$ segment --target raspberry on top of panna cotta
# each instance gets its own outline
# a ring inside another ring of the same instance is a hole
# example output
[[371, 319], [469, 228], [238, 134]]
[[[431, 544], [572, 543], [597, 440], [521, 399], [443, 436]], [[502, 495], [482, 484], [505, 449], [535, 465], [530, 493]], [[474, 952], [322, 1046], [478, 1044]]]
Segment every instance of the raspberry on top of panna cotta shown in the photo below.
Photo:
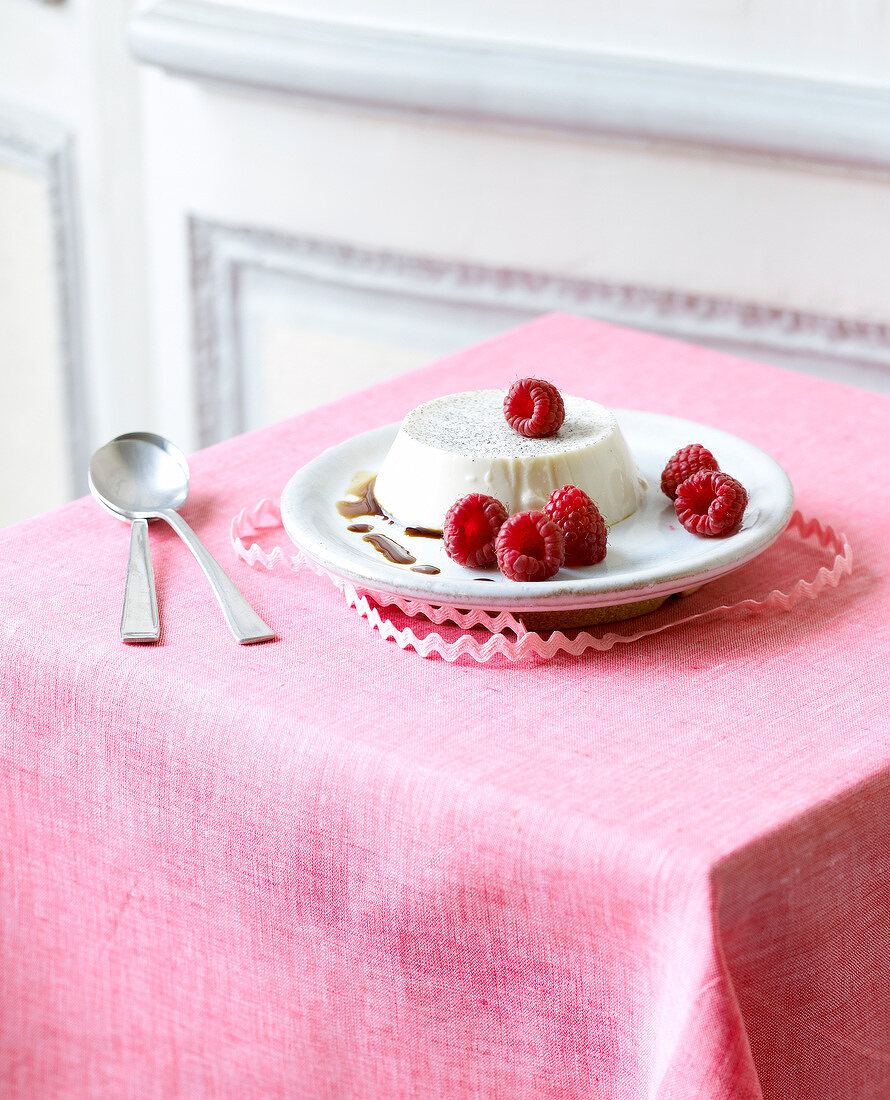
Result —
[[551, 382], [534, 378], [522, 378], [513, 383], [504, 400], [504, 415], [511, 427], [521, 435], [532, 438], [548, 437], [557, 433], [565, 419], [565, 409], [562, 395]]

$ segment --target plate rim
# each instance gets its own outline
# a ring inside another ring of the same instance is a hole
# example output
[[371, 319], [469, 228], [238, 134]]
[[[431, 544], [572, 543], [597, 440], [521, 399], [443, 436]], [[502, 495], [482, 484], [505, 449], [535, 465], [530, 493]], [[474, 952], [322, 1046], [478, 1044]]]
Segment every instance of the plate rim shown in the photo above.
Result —
[[[686, 591], [722, 577], [754, 559], [779, 538], [789, 524], [794, 508], [794, 490], [788, 474], [778, 462], [762, 448], [729, 431], [668, 414], [617, 408], [613, 410], [626, 437], [625, 418], [643, 417], [672, 427], [725, 437], [759, 454], [772, 468], [778, 488], [784, 489], [784, 505], [766, 522], [756, 539], [747, 543], [739, 554], [726, 556], [712, 567], [693, 571], [673, 570], [659, 580], [640, 583], [630, 582], [594, 590], [578, 590], [577, 579], [550, 580], [545, 591], [530, 583], [508, 582], [517, 592], [475, 591], [470, 577], [464, 585], [405, 570], [403, 576], [387, 576], [388, 568], [361, 553], [347, 554], [349, 562], [327, 551], [320, 532], [312, 539], [311, 523], [301, 522], [298, 503], [301, 486], [342, 453], [368, 443], [368, 448], [381, 445], [389, 433], [393, 439], [401, 422], [386, 423], [359, 433], [325, 449], [297, 469], [285, 485], [280, 502], [283, 527], [296, 547], [326, 572], [363, 590], [438, 606], [442, 605], [499, 611], [558, 611], [618, 606]], [[349, 561], [375, 566], [379, 569], [350, 568]], [[723, 540], [712, 540], [717, 547], [731, 545]], [[648, 492], [661, 492], [650, 484]]]

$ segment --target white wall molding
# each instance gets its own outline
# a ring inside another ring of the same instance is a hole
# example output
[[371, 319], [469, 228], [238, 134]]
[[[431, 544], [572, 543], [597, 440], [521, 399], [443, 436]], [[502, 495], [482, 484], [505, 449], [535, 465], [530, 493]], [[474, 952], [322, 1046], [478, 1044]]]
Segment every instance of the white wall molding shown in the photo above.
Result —
[[470, 339], [488, 324], [491, 333], [547, 312], [566, 311], [622, 324], [890, 392], [890, 325], [642, 286], [624, 285], [365, 249], [344, 244], [192, 219], [190, 226], [194, 321], [195, 391], [198, 443], [204, 446], [251, 427], [245, 420], [247, 374], [242, 345], [243, 287], [255, 272], [292, 282], [295, 296], [307, 283], [324, 288], [348, 288], [367, 295], [370, 309], [381, 294], [403, 302], [406, 314], [415, 319], [433, 307], [445, 305], [468, 318], [466, 331]]
[[53, 238], [53, 256], [60, 339], [60, 352], [70, 489], [73, 496], [87, 491], [86, 473], [89, 455], [89, 432], [84, 341], [84, 290], [82, 272], [79, 213], [76, 192], [73, 136], [67, 128], [56, 120], [20, 107], [0, 103], [0, 161], [15, 168], [34, 173], [46, 178]]
[[135, 57], [175, 75], [360, 106], [561, 131], [729, 148], [750, 152], [883, 169], [890, 167], [890, 90], [750, 72], [733, 72], [639, 58], [624, 58], [549, 48], [406, 33], [363, 25], [321, 21], [204, 0], [158, 0], [131, 20], [130, 45]]

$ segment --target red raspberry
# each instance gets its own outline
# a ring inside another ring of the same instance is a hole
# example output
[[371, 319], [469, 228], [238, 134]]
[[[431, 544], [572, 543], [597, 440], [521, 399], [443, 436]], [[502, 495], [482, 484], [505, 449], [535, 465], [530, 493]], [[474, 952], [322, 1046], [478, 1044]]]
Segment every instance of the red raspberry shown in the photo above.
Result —
[[546, 437], [556, 434], [566, 418], [563, 397], [552, 383], [534, 378], [522, 378], [513, 383], [504, 399], [504, 415], [509, 424], [520, 434], [527, 437]]
[[443, 538], [446, 552], [450, 558], [460, 564], [473, 568], [481, 568], [493, 564], [496, 558], [495, 539], [508, 514], [504, 505], [494, 497], [475, 493], [460, 498], [449, 510], [444, 521]]
[[667, 463], [661, 475], [661, 489], [671, 500], [675, 499], [678, 486], [692, 474], [700, 470], [719, 471], [719, 465], [711, 452], [701, 444], [689, 444], [677, 450]]
[[496, 540], [496, 550], [498, 565], [505, 576], [516, 581], [540, 581], [548, 579], [557, 573], [563, 563], [565, 554], [565, 543], [563, 535], [559, 528], [543, 511], [529, 511], [512, 515], [502, 526]]
[[570, 566], [584, 566], [598, 563], [605, 557], [607, 536], [606, 525], [596, 505], [585, 492], [574, 486], [568, 485], [553, 492], [543, 510], [557, 525], [563, 533], [565, 541], [565, 565]]
[[678, 488], [674, 506], [678, 517], [685, 528], [693, 534], [711, 537], [731, 534], [739, 526], [748, 501], [748, 493], [739, 481], [727, 474], [708, 470], [700, 470], [683, 481]]

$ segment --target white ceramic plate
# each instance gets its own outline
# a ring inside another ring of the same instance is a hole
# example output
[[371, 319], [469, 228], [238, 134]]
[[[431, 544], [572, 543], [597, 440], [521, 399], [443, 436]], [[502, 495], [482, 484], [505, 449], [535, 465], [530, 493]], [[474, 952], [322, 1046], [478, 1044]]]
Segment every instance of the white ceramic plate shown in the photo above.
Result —
[[[402, 530], [380, 516], [349, 520], [339, 514], [335, 502], [344, 499], [358, 472], [376, 473], [400, 425], [392, 424], [362, 434], [328, 450], [300, 469], [287, 484], [280, 503], [285, 529], [298, 548], [330, 573], [369, 589], [438, 604], [517, 611], [567, 610], [632, 603], [687, 590], [727, 573], [758, 555], [782, 533], [793, 511], [793, 492], [789, 479], [778, 463], [756, 446], [726, 432], [677, 418], [645, 412], [614, 410], [647, 487], [642, 506], [632, 516], [609, 529], [607, 558], [596, 566], [563, 569], [548, 582], [520, 583], [508, 580], [497, 571], [468, 570], [447, 558], [441, 540], [406, 536]], [[660, 475], [666, 461], [678, 448], [692, 442], [702, 443], [714, 453], [723, 470], [739, 478], [749, 492], [749, 502], [740, 530], [726, 538], [703, 538], [688, 533], [678, 521], [671, 502], [660, 492]], [[393, 564], [359, 534], [346, 530], [351, 522], [367, 522], [408, 550], [421, 563], [440, 569], [435, 576], [413, 572], [410, 566]]]

